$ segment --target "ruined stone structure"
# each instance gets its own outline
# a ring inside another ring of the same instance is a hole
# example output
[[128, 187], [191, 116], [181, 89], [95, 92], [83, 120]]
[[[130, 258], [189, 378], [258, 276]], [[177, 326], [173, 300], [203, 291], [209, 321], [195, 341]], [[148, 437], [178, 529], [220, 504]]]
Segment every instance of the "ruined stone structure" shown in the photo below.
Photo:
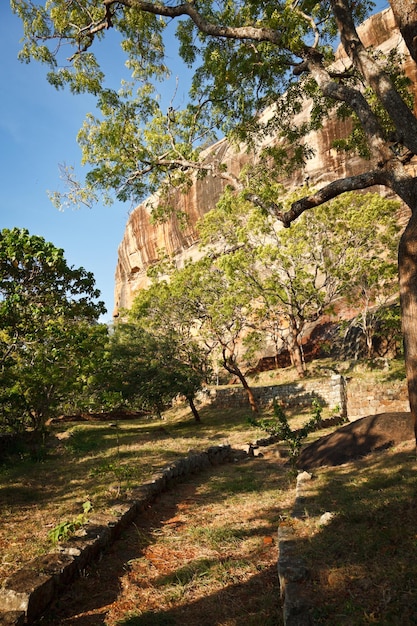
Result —
[[[180, 211], [188, 215], [188, 225], [184, 230], [174, 215], [164, 223], [151, 223], [151, 206], [157, 202], [157, 197], [150, 198], [133, 210], [129, 217], [122, 242], [119, 247], [115, 281], [115, 316], [121, 308], [130, 308], [136, 291], [148, 285], [147, 269], [158, 260], [158, 254], [162, 251], [171, 256], [175, 256], [179, 265], [187, 258], [195, 259], [201, 254], [198, 249], [198, 234], [195, 227], [198, 219], [214, 207], [220, 196], [225, 184], [221, 179], [208, 176], [203, 179], [195, 180], [187, 194], [178, 194], [174, 201]], [[337, 178], [358, 173], [362, 170], [361, 158], [357, 157], [348, 157], [332, 148], [332, 140], [346, 136], [349, 129], [349, 121], [341, 121], [335, 117], [329, 119], [321, 130], [309, 136], [306, 140], [314, 149], [314, 156], [307, 162], [306, 167], [284, 183], [289, 188], [299, 186], [308, 178], [310, 184], [319, 187]], [[388, 9], [366, 20], [360, 29], [365, 46], [377, 43], [381, 50], [386, 52], [395, 47], [406, 56], [406, 49], [395, 23], [391, 10]], [[229, 171], [237, 175], [244, 164], [257, 156], [248, 154], [244, 146], [239, 151], [223, 139], [218, 142], [207, 150], [206, 158], [225, 163]], [[405, 60], [405, 70], [417, 85], [417, 73], [413, 64]], [[336, 64], [339, 70], [348, 62], [343, 51], [338, 49]], [[305, 108], [299, 119], [300, 123], [308, 114], [310, 105], [307, 100]], [[273, 143], [274, 138], [268, 140]]]

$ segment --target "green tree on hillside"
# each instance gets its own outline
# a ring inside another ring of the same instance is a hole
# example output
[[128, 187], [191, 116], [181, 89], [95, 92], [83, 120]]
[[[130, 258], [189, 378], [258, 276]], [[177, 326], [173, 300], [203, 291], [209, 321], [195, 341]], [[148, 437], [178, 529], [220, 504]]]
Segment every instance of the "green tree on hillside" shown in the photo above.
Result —
[[54, 415], [75, 389], [85, 384], [89, 374], [95, 366], [100, 348], [106, 340], [107, 330], [104, 325], [97, 325], [97, 319], [105, 310], [102, 302], [96, 302], [100, 292], [95, 288], [93, 275], [82, 268], [68, 267], [62, 250], [38, 236], [32, 235], [25, 229], [2, 229], [0, 236], [0, 358], [1, 399], [3, 405], [1, 428], [9, 430], [22, 430], [28, 425], [39, 431], [43, 428], [47, 419]]
[[111, 337], [108, 363], [102, 375], [98, 377], [101, 392], [119, 399], [119, 404], [123, 406], [153, 412], [160, 418], [163, 412], [177, 396], [184, 396], [188, 402], [196, 421], [200, 422], [200, 416], [194, 402], [196, 393], [201, 389], [204, 378], [199, 352], [196, 346], [188, 346], [186, 361], [183, 357], [181, 338], [172, 333], [154, 334], [137, 323], [118, 322]]
[[173, 327], [185, 343], [198, 340], [203, 359], [207, 362], [209, 356], [219, 359], [221, 366], [233, 377], [239, 380], [247, 394], [252, 410], [257, 411], [256, 402], [243, 370], [250, 353], [250, 346], [247, 345], [249, 332], [251, 328], [251, 302], [246, 293], [232, 275], [228, 275], [208, 256], [197, 262], [187, 264], [181, 270], [171, 269], [168, 281], [164, 280], [157, 282], [151, 287], [138, 293], [133, 304], [131, 314], [133, 319], [139, 320], [143, 324], [166, 330]]
[[[397, 215], [400, 203], [382, 198], [376, 194], [346, 194], [300, 217], [296, 229], [285, 229], [269, 215], [260, 213], [246, 201], [226, 192], [218, 206], [203, 217], [198, 226], [203, 246], [208, 254], [217, 257], [217, 263], [240, 284], [254, 304], [252, 322], [257, 331], [266, 333], [275, 345], [277, 352], [284, 344], [300, 377], [304, 375], [305, 367], [302, 351], [302, 337], [307, 324], [317, 321], [336, 300], [343, 296], [355, 302], [355, 306], [361, 310], [361, 318], [369, 322], [362, 330], [370, 343], [374, 332], [369, 313], [370, 307], [396, 293], [398, 289], [395, 278], [398, 224]], [[380, 232], [378, 239], [374, 237], [376, 223]]]
[[[417, 425], [417, 178], [408, 165], [417, 152], [417, 121], [410, 97], [394, 55], [387, 56], [365, 47], [357, 28], [373, 4], [365, 0], [296, 1], [224, 3], [154, 3], [143, 0], [51, 0], [47, 2], [11, 0], [12, 9], [23, 19], [25, 38], [21, 55], [22, 60], [38, 59], [50, 66], [49, 80], [57, 87], [68, 85], [74, 93], [90, 92], [97, 96], [99, 115], [89, 115], [79, 135], [84, 163], [90, 165], [85, 187], [79, 189], [75, 182], [70, 193], [80, 192], [81, 202], [97, 199], [97, 194], [139, 198], [164, 184], [182, 186], [193, 173], [221, 176], [238, 191], [246, 187], [248, 200], [276, 215], [287, 227], [304, 212], [348, 191], [383, 185], [398, 195], [411, 210], [411, 217], [399, 243], [399, 269], [404, 342], [410, 405]], [[264, 183], [280, 178], [293, 168], [301, 168], [315, 150], [308, 142], [308, 133], [321, 127], [325, 118], [334, 113], [352, 121], [352, 133], [336, 146], [363, 157], [361, 173], [339, 177], [330, 173], [323, 187], [296, 200], [289, 209], [284, 211], [279, 197], [272, 197]], [[154, 94], [154, 85], [165, 78], [168, 71], [163, 36], [164, 29], [176, 20], [180, 54], [186, 66], [194, 67], [190, 104], [180, 109], [173, 98], [172, 110], [162, 111]], [[212, 139], [213, 128], [258, 147], [265, 140], [265, 160], [255, 170], [240, 179], [220, 161], [206, 161], [201, 150], [206, 139]], [[107, 87], [95, 53], [111, 28], [119, 32], [133, 81], [123, 80], [121, 91]], [[417, 5], [411, 0], [391, 0], [391, 5], [412, 60], [416, 61]], [[335, 44], [339, 39], [347, 58], [343, 64], [335, 65]], [[310, 117], [299, 127], [294, 118], [302, 110], [310, 111]], [[273, 135], [282, 138], [283, 143], [275, 145], [266, 142]], [[259, 113], [271, 105], [269, 117]]]

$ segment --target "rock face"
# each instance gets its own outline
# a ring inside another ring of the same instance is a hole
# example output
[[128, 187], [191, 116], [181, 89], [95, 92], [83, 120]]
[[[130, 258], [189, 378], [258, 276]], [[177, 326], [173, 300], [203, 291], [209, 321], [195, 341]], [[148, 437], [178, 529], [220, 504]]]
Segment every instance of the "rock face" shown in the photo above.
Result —
[[[174, 205], [188, 216], [188, 225], [184, 228], [176, 217], [172, 216], [165, 223], [153, 223], [151, 219], [152, 206], [159, 200], [155, 197], [150, 198], [133, 210], [128, 220], [123, 239], [118, 250], [118, 259], [115, 277], [115, 317], [121, 308], [130, 308], [134, 297], [138, 290], [148, 286], [147, 269], [156, 262], [161, 251], [176, 258], [179, 265], [186, 259], [196, 260], [201, 254], [198, 249], [198, 234], [195, 227], [198, 220], [215, 206], [225, 186], [224, 181], [208, 176], [203, 179], [197, 179], [186, 194], [179, 193], [174, 199]], [[347, 157], [332, 147], [333, 140], [346, 136], [349, 130], [349, 121], [330, 118], [321, 130], [310, 135], [306, 140], [314, 149], [314, 156], [307, 162], [306, 167], [284, 183], [289, 188], [301, 185], [307, 178], [312, 185], [320, 187], [335, 179], [364, 171], [364, 165], [359, 157]], [[365, 45], [377, 45], [385, 52], [395, 47], [406, 56], [406, 50], [390, 8], [366, 20], [360, 30]], [[239, 151], [223, 139], [207, 150], [207, 157], [226, 164], [228, 170], [237, 175], [251, 157], [244, 148]], [[416, 85], [417, 73], [414, 63], [405, 61], [405, 70]], [[343, 50], [339, 49], [336, 56], [336, 63], [340, 69], [348, 62]], [[307, 101], [306, 106], [298, 121], [302, 122], [308, 116], [310, 105]], [[269, 142], [274, 143], [274, 138], [270, 138]]]
[[[129, 308], [137, 291], [150, 283], [146, 274], [149, 267], [156, 262], [162, 252], [177, 258], [181, 264], [181, 259], [189, 258], [196, 259], [200, 254], [198, 248], [198, 236], [195, 225], [202, 216], [215, 206], [225, 186], [221, 179], [208, 176], [203, 179], [196, 179], [187, 194], [177, 193], [173, 198], [173, 203], [179, 212], [187, 214], [187, 226], [183, 225], [179, 219], [174, 215], [162, 223], [153, 223], [151, 217], [152, 208], [158, 200], [156, 196], [151, 197], [132, 211], [127, 222], [123, 239], [118, 250], [118, 259], [115, 277], [115, 317], [121, 308]], [[237, 152], [224, 138], [208, 150], [208, 158], [214, 158], [227, 165], [228, 170], [237, 175], [249, 158], [244, 152]]]

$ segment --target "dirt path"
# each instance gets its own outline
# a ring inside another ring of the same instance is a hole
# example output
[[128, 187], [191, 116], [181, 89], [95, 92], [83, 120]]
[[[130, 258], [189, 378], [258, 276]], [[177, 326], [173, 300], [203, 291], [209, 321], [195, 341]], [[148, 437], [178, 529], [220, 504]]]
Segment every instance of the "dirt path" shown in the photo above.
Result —
[[280, 518], [293, 503], [284, 499], [293, 496], [288, 490], [288, 478], [280, 460], [271, 451], [262, 459], [253, 459], [240, 463], [221, 466], [193, 477], [161, 496], [123, 535], [103, 556], [100, 562], [83, 574], [40, 621], [38, 626], [116, 626], [156, 626], [160, 625], [185, 626], [279, 626], [282, 622], [277, 573], [277, 557], [276, 534]]

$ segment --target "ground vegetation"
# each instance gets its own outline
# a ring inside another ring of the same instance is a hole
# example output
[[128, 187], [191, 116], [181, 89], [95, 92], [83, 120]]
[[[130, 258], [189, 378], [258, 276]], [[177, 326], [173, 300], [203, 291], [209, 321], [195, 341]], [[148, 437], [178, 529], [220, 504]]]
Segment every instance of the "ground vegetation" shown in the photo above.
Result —
[[[69, 194], [57, 194], [54, 199], [61, 207], [67, 198], [84, 203], [96, 202], [101, 192], [108, 201], [114, 193], [121, 200], [141, 198], [156, 190], [169, 201], [168, 188], [189, 186], [192, 174], [219, 176], [260, 209], [269, 212], [288, 226], [306, 211], [349, 191], [380, 185], [397, 195], [410, 209], [411, 216], [399, 244], [399, 269], [403, 330], [411, 410], [417, 421], [417, 336], [414, 322], [417, 315], [416, 191], [417, 179], [409, 165], [417, 153], [417, 120], [413, 110], [413, 98], [395, 52], [386, 56], [364, 45], [357, 27], [369, 14], [373, 3], [343, 0], [234, 4], [152, 3], [135, 0], [107, 0], [98, 3], [91, 0], [41, 2], [12, 0], [11, 7], [21, 17], [25, 32], [21, 56], [24, 61], [36, 59], [49, 65], [49, 81], [58, 88], [68, 87], [75, 93], [92, 93], [97, 97], [98, 113], [88, 115], [78, 137], [88, 169], [85, 186], [76, 181], [72, 171], [67, 171]], [[352, 119], [352, 133], [341, 139], [337, 147], [354, 152], [365, 159], [360, 173], [333, 179], [318, 190], [310, 190], [285, 210], [281, 198], [270, 192], [270, 183], [295, 168], [299, 170], [314, 152], [306, 139], [310, 131], [321, 127], [329, 113]], [[205, 161], [202, 150], [218, 131], [256, 148], [258, 139], [273, 134], [282, 138], [282, 143], [267, 150], [253, 169], [240, 178], [223, 165]], [[155, 87], [169, 72], [163, 34], [172, 21], [176, 26], [179, 56], [193, 72], [189, 103], [182, 107], [173, 100], [164, 111], [155, 97]], [[111, 45], [110, 31], [119, 34], [130, 74], [127, 80], [121, 68], [121, 89], [109, 88], [98, 60], [98, 45]], [[417, 11], [414, 2], [391, 0], [390, 4], [412, 61], [416, 56]], [[300, 128], [294, 124], [294, 117], [304, 106], [307, 98], [311, 102], [310, 117]], [[347, 60], [341, 69], [334, 67], [336, 43], [340, 42]], [[271, 106], [267, 119], [259, 113]]]

